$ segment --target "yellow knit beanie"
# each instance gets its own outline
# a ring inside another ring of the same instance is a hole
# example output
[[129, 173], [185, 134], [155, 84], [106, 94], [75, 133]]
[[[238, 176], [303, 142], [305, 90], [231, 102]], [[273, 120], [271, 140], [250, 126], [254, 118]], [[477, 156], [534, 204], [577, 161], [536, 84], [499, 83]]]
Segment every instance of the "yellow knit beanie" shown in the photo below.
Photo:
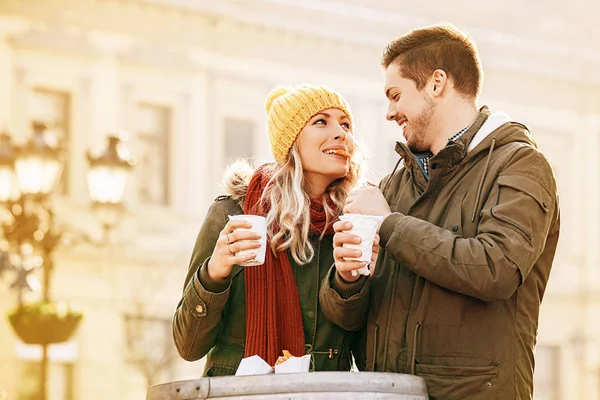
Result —
[[277, 87], [268, 95], [265, 104], [268, 120], [268, 131], [272, 152], [276, 161], [282, 165], [285, 161], [288, 153], [300, 132], [312, 117], [325, 109], [334, 108], [343, 111], [350, 120], [350, 132], [353, 132], [353, 120], [349, 105], [339, 93], [325, 86], [300, 85], [295, 87]]

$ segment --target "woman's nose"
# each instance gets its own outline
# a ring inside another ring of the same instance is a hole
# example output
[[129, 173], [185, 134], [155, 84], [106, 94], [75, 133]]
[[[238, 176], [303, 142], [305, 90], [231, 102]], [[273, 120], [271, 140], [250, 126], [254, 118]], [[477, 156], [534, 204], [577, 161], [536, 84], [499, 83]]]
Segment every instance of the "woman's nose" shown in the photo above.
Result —
[[335, 137], [333, 138], [336, 140], [345, 140], [346, 138], [347, 133], [342, 126], [338, 126]]

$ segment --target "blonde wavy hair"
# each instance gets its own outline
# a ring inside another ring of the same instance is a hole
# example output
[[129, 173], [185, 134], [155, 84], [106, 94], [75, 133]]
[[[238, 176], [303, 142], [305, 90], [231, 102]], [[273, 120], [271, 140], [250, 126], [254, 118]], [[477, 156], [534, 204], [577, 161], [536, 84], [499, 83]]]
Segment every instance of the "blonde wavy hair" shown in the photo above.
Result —
[[[309, 209], [311, 200], [308, 194], [308, 183], [304, 174], [297, 143], [295, 141], [284, 164], [271, 164], [269, 170], [271, 177], [261, 197], [263, 204], [275, 204], [279, 206], [270, 208], [266, 216], [267, 222], [267, 236], [270, 241], [270, 247], [274, 254], [280, 251], [289, 250], [294, 260], [301, 265], [308, 263], [314, 257], [315, 251], [309, 239], [310, 227], [311, 222]], [[327, 226], [342, 212], [346, 198], [351, 190], [358, 184], [362, 171], [363, 154], [359, 149], [359, 145], [355, 142], [355, 150], [352, 157], [348, 174], [344, 177], [336, 180], [329, 185], [322, 197]], [[324, 236], [325, 232], [321, 232], [320, 239]], [[277, 225], [278, 231], [274, 229]]]

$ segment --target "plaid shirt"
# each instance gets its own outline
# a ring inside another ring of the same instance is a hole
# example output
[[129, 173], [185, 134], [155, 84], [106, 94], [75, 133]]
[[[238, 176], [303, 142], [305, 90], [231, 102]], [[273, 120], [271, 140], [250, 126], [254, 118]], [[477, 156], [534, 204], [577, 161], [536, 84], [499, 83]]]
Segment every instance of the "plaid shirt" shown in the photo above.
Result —
[[[429, 179], [429, 168], [430, 160], [433, 156], [433, 153], [429, 151], [421, 153], [416, 153], [415, 156], [420, 164], [423, 171], [424, 175], [427, 180]], [[460, 131], [454, 135], [448, 140], [448, 144], [459, 139], [471, 126], [467, 126]]]

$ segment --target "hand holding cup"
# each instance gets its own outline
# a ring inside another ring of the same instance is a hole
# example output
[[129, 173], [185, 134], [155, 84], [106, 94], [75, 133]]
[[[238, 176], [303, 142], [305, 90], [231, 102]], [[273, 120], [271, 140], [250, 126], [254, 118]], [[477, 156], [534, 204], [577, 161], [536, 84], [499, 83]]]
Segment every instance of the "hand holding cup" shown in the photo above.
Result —
[[[220, 233], [219, 237], [208, 264], [208, 273], [211, 278], [217, 280], [221, 280], [225, 279], [229, 276], [234, 265], [258, 265], [264, 263], [266, 244], [266, 225], [260, 222], [261, 217], [264, 221], [264, 217], [252, 216], [232, 216]], [[244, 217], [257, 217], [255, 218], [242, 218]]]
[[378, 243], [379, 239], [376, 232], [379, 225], [384, 218], [380, 216], [370, 215], [345, 214], [340, 217], [340, 221], [333, 225], [336, 232], [334, 236], [334, 258], [337, 271], [345, 281], [351, 282], [357, 280], [359, 274], [366, 275], [371, 275], [367, 266], [376, 259], [379, 249]]

